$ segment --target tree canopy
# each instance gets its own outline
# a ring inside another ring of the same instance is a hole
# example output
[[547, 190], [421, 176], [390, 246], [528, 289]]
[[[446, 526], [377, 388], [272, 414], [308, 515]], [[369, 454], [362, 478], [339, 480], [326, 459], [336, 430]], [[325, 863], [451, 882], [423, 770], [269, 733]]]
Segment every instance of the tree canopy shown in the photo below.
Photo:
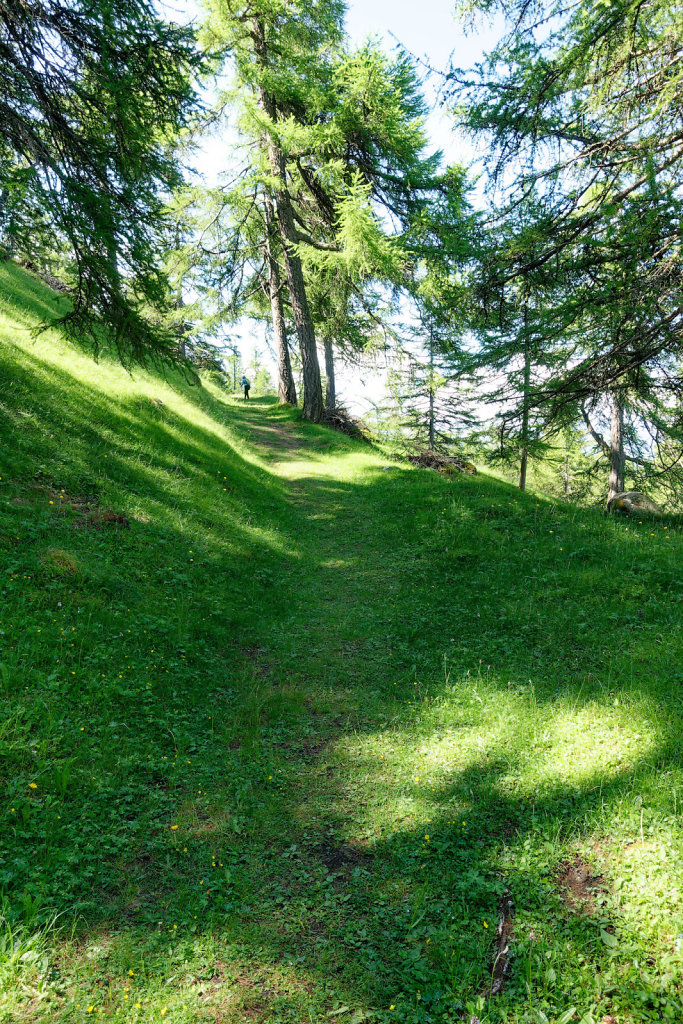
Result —
[[[556, 403], [589, 399], [627, 379], [636, 385], [640, 368], [666, 365], [667, 384], [679, 388], [681, 380], [673, 365], [682, 348], [680, 232], [681, 198], [678, 186], [683, 159], [683, 126], [679, 98], [683, 71], [681, 16], [666, 0], [597, 2], [527, 4], [521, 0], [511, 3], [478, 3], [468, 8], [489, 12], [501, 7], [510, 29], [486, 60], [471, 74], [452, 70], [452, 97], [457, 99], [460, 123], [486, 145], [485, 161], [493, 204], [491, 223], [503, 227], [500, 244], [492, 244], [481, 266], [482, 294], [491, 298], [509, 283], [536, 280], [545, 293], [544, 338], [572, 341], [567, 360], [546, 379], [538, 399]], [[521, 218], [516, 214], [535, 196], [534, 217]]]
[[59, 0], [40, 0], [30, 5], [18, 0], [0, 0], [0, 73], [3, 83], [0, 110], [0, 239], [6, 248], [49, 260], [58, 252], [66, 253], [74, 305], [63, 321], [76, 335], [89, 334], [97, 347], [99, 324], [111, 329], [124, 362], [173, 355], [177, 341], [159, 316], [167, 298], [157, 236], [165, 197], [177, 184], [180, 174], [172, 155], [173, 142], [186, 123], [197, 99], [191, 79], [200, 59], [189, 29], [160, 21], [153, 4], [143, 0]]

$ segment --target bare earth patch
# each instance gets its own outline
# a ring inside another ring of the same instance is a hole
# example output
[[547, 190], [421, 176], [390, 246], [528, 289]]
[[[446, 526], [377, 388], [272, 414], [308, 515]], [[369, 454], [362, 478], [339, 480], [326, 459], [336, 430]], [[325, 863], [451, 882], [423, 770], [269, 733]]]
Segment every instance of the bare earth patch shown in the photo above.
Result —
[[260, 678], [264, 678], [270, 675], [271, 667], [268, 661], [263, 657], [267, 652], [265, 648], [253, 645], [248, 646], [239, 646], [238, 650], [242, 657], [253, 666], [254, 674]]
[[362, 867], [370, 867], [374, 860], [373, 854], [364, 849], [360, 840], [341, 846], [322, 845], [320, 852], [320, 858], [327, 868], [332, 871], [347, 870], [357, 866]]
[[283, 424], [262, 424], [250, 427], [250, 437], [259, 447], [267, 447], [284, 450], [294, 450], [301, 447], [301, 439]]
[[130, 519], [123, 513], [101, 508], [96, 495], [74, 495], [56, 486], [35, 481], [30, 484], [23, 495], [14, 496], [11, 500], [12, 504], [21, 507], [44, 504], [52, 505], [55, 512], [63, 514], [70, 512], [79, 513], [79, 518], [75, 521], [74, 526], [89, 528], [130, 527]]
[[88, 513], [85, 517], [84, 525], [94, 528], [115, 527], [119, 526], [126, 528], [130, 528], [130, 522], [128, 518], [125, 514], [111, 511], [96, 510]]
[[577, 858], [571, 863], [566, 863], [560, 866], [557, 882], [562, 892], [563, 898], [566, 905], [576, 912], [591, 914], [595, 912], [595, 897], [604, 887], [604, 880], [602, 876], [593, 876], [588, 865]]

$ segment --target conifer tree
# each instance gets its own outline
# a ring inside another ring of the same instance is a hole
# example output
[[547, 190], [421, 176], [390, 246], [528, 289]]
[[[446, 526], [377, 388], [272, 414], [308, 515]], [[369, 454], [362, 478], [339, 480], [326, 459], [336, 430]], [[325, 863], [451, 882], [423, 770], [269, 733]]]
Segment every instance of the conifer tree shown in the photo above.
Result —
[[[497, 294], [512, 283], [533, 280], [544, 288], [543, 323], [537, 318], [538, 337], [551, 347], [560, 339], [571, 339], [569, 358], [556, 361], [533, 399], [550, 405], [554, 414], [565, 404], [574, 406], [620, 388], [637, 389], [640, 367], [658, 375], [663, 386], [677, 392], [683, 383], [676, 367], [682, 340], [680, 226], [683, 204], [678, 184], [683, 163], [681, 111], [677, 99], [683, 79], [683, 38], [680, 17], [666, 0], [654, 0], [645, 7], [635, 0], [596, 4], [583, 0], [568, 7], [558, 2], [530, 5], [517, 0], [503, 6], [510, 30], [486, 61], [469, 74], [453, 71], [462, 125], [486, 142], [489, 181], [496, 206], [492, 221], [507, 237], [486, 259]], [[517, 216], [534, 198], [535, 212], [531, 220]], [[484, 1], [467, 8], [490, 11], [499, 5]]]
[[[434, 190], [438, 156], [423, 158], [425, 110], [414, 68], [404, 56], [390, 60], [371, 45], [349, 54], [342, 49], [341, 4], [290, 5], [286, 9], [270, 2], [229, 8], [217, 0], [211, 6], [207, 38], [213, 46], [232, 56], [242, 93], [240, 127], [258, 155], [253, 159], [256, 185], [279, 228], [277, 242], [265, 224], [266, 249], [274, 256], [279, 249], [287, 283], [288, 303], [299, 340], [304, 381], [304, 415], [315, 420], [323, 416], [322, 391], [315, 341], [318, 333], [325, 347], [328, 403], [334, 399], [334, 344], [347, 351], [365, 332], [356, 329], [365, 286], [378, 281], [405, 283], [412, 255], [406, 244], [408, 232]], [[273, 323], [284, 322], [274, 297], [283, 295], [278, 280], [280, 260], [267, 259]], [[344, 338], [332, 338], [334, 322], [345, 330]], [[312, 309], [311, 295], [319, 299], [328, 287], [327, 298]]]
[[63, 325], [79, 336], [89, 335], [95, 348], [99, 343], [98, 324], [111, 328], [123, 361], [175, 357], [177, 337], [163, 319], [169, 292], [160, 268], [162, 247], [157, 240], [165, 193], [180, 179], [178, 169], [170, 154], [173, 140], [186, 123], [195, 101], [191, 77], [199, 62], [190, 30], [161, 22], [149, 0], [109, 0], [96, 4], [80, 0], [38, 0], [29, 4], [19, 0], [0, 0], [0, 76], [4, 89], [0, 105], [0, 238], [7, 251], [48, 260], [51, 250], [70, 257], [73, 307], [63, 318]]
[[258, 163], [254, 166], [242, 166], [230, 181], [210, 188], [195, 187], [187, 191], [187, 204], [193, 226], [193, 237], [188, 247], [194, 264], [193, 287], [201, 296], [204, 324], [208, 330], [217, 333], [245, 316], [265, 323], [270, 321], [277, 352], [278, 376], [278, 394], [281, 402], [296, 405], [297, 397], [291, 365], [288, 336], [291, 325], [291, 312], [286, 297], [281, 246], [271, 197], [263, 182], [263, 172]]
[[[279, 232], [292, 312], [301, 351], [304, 385], [303, 413], [306, 418], [317, 421], [323, 416], [323, 400], [314, 326], [309, 306], [299, 249], [300, 233], [291, 196], [288, 165], [295, 151], [312, 147], [316, 130], [315, 115], [319, 113], [320, 83], [325, 74], [326, 57], [341, 38], [342, 7], [339, 3], [297, 0], [286, 6], [275, 0], [258, 0], [229, 4], [221, 0], [209, 0], [208, 7], [207, 39], [212, 47], [231, 61], [239, 84], [245, 92], [246, 110], [250, 116], [252, 139], [262, 147], [269, 177], [268, 184]], [[243, 117], [242, 128], [249, 122]]]

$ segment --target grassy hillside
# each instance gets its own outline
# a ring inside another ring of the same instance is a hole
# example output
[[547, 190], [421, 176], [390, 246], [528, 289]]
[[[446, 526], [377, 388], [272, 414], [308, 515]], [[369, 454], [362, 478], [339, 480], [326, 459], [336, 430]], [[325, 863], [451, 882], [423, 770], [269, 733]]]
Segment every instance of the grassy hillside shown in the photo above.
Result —
[[0, 265], [0, 693], [0, 1021], [256, 1022], [498, 1022], [549, 1024], [682, 1020], [681, 806], [682, 534], [674, 523], [619, 520], [550, 504], [483, 476], [447, 478], [386, 461], [369, 447], [302, 421], [265, 399], [242, 403], [209, 384], [201, 388], [87, 359], [52, 331], [33, 342], [28, 329], [61, 300], [10, 264]]

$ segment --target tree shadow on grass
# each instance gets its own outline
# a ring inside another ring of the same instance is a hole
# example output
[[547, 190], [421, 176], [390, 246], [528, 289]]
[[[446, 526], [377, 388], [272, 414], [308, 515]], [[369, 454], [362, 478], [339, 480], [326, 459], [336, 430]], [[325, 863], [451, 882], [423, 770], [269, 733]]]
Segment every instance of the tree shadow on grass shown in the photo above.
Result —
[[[532, 1002], [552, 1019], [573, 1004], [603, 1015], [632, 1003], [651, 1008], [666, 996], [653, 971], [648, 978], [631, 964], [640, 941], [634, 921], [622, 918], [605, 885], [605, 902], [589, 908], [569, 905], [559, 883], [562, 852], [571, 836], [606, 839], [603, 828], [654, 757], [680, 764], [679, 746], [650, 751], [645, 759], [606, 778], [599, 772], [567, 787], [558, 778], [551, 793], [515, 795], [504, 779], [524, 758], [498, 742], [444, 782], [438, 796], [426, 785], [418, 795], [428, 810], [427, 825], [409, 820], [368, 839], [368, 794], [355, 791], [352, 778], [361, 771], [373, 772], [375, 803], [395, 800], [394, 784], [386, 777], [386, 758], [372, 755], [373, 734], [362, 736], [366, 757], [349, 756], [333, 737], [303, 754], [312, 773], [334, 768], [334, 786], [340, 789], [326, 811], [315, 782], [294, 779], [302, 760], [279, 761], [286, 779], [281, 790], [261, 776], [232, 794], [227, 815], [214, 806], [174, 837], [151, 836], [147, 853], [119, 860], [109, 888], [99, 892], [102, 930], [110, 942], [102, 970], [123, 980], [129, 964], [157, 956], [138, 993], [144, 999], [173, 977], [182, 998], [209, 989], [208, 1020], [234, 993], [259, 995], [260, 1020], [275, 1019], [278, 998], [297, 1016], [310, 990], [316, 994], [315, 1012], [324, 1017], [341, 1004], [373, 1008], [381, 1016], [391, 1005], [424, 1021], [452, 1021], [490, 992], [495, 950], [493, 934], [504, 894], [512, 903], [512, 957], [503, 994], [487, 1007], [491, 1020], [523, 1020]], [[281, 727], [276, 713], [249, 754], [253, 764]], [[177, 969], [207, 957], [203, 983], [193, 965], [181, 983]], [[88, 913], [91, 944], [99, 941], [98, 913]], [[410, 715], [402, 742], [415, 742]], [[618, 948], [607, 945], [603, 934], [617, 937]], [[619, 991], [614, 995], [614, 974], [620, 974]], [[675, 1007], [675, 992], [665, 997]]]
[[[609, 906], [584, 916], [566, 907], [557, 884], [558, 859], [577, 841], [592, 842], [620, 820], [619, 802], [634, 793], [664, 815], [670, 807], [655, 783], [660, 770], [680, 774], [679, 700], [670, 675], [679, 638], [671, 599], [678, 585], [665, 558], [647, 560], [642, 536], [596, 518], [589, 533], [569, 513], [511, 493], [507, 485], [369, 468], [353, 482], [299, 476], [302, 505], [291, 507], [288, 485], [235, 451], [216, 430], [138, 396], [118, 401], [26, 355], [14, 378], [14, 409], [25, 403], [37, 426], [26, 432], [3, 421], [19, 486], [33, 477], [83, 489], [151, 521], [115, 533], [81, 531], [42, 504], [7, 509], [21, 536], [21, 551], [4, 548], [11, 571], [24, 577], [8, 595], [9, 623], [21, 612], [24, 635], [7, 641], [2, 658], [10, 666], [6, 826], [13, 837], [0, 879], [13, 913], [81, 915], [83, 943], [73, 955], [106, 1003], [108, 983], [122, 990], [132, 964], [153, 961], [138, 992], [153, 999], [169, 982], [211, 1020], [224, 1010], [240, 1019], [238, 992], [251, 1004], [250, 1019], [304, 1016], [311, 985], [321, 1017], [348, 1003], [387, 1015], [392, 1001], [403, 1019], [452, 1021], [491, 984], [492, 932], [503, 892], [510, 890], [515, 908], [515, 956], [506, 993], [490, 1012], [521, 1022], [530, 1004], [525, 982], [547, 1014], [567, 1008], [579, 985], [586, 1005], [613, 1006], [596, 988], [598, 972], [611, 979], [612, 948], [600, 934], [618, 934], [623, 1000], [640, 986], [652, 1004], [658, 988], [629, 967], [633, 925]], [[47, 543], [72, 549], [85, 568], [80, 576], [56, 577], [39, 566]], [[232, 422], [233, 411], [202, 392], [198, 404], [218, 422]], [[581, 766], [572, 760], [573, 740], [602, 722]], [[627, 753], [618, 729], [642, 736]], [[256, 412], [239, 412], [246, 438]], [[622, 761], [607, 759], [611, 734]], [[445, 736], [470, 753], [450, 753]], [[359, 450], [344, 440], [336, 455]]]
[[[668, 1002], [672, 1012], [679, 1008], [676, 995], [652, 969], [648, 978], [633, 960], [643, 942], [636, 922], [623, 918], [606, 888], [595, 907], [570, 906], [559, 882], [561, 863], [558, 854], [569, 836], [599, 837], [608, 846], [603, 830], [610, 814], [633, 789], [632, 772], [618, 771], [608, 781], [600, 773], [566, 789], [559, 779], [553, 792], [530, 799], [528, 793], [516, 797], [499, 784], [502, 773], [509, 767], [509, 750], [502, 765], [477, 765], [453, 775], [441, 806], [434, 800], [425, 826], [408, 824], [377, 841], [358, 841], [359, 823], [353, 816], [353, 799], [348, 800], [349, 817], [318, 822], [318, 836], [298, 849], [299, 864], [289, 874], [290, 898], [308, 908], [307, 922], [285, 952], [279, 935], [270, 938], [283, 955], [302, 955], [305, 969], [322, 980], [327, 970], [338, 976], [341, 999], [358, 999], [361, 990], [370, 1004], [387, 1009], [390, 1001], [401, 1015], [415, 1014], [424, 1021], [455, 1019], [480, 996], [490, 995], [495, 952], [494, 932], [504, 895], [512, 904], [512, 960], [504, 992], [488, 1009], [494, 1019], [524, 1020], [533, 1003], [551, 1019], [573, 1004], [599, 1015], [639, 1006], [645, 1014]], [[677, 743], [654, 754], [680, 766], [680, 749]], [[376, 759], [373, 774], [379, 780], [387, 765]], [[393, 800], [394, 791], [380, 789], [375, 799]], [[322, 891], [316, 902], [305, 895], [313, 888]], [[357, 761], [348, 762], [349, 775], [359, 770]], [[324, 837], [325, 825], [335, 838]]]

